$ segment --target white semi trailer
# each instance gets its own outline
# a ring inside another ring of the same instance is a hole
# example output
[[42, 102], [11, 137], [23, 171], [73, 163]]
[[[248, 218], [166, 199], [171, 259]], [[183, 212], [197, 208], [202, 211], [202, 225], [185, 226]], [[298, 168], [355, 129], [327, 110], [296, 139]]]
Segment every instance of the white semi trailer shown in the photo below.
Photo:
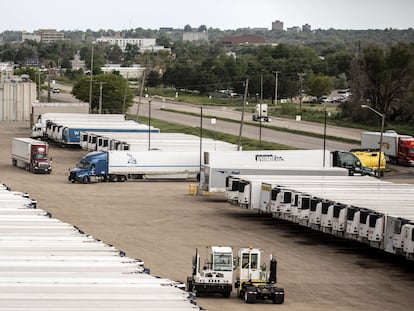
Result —
[[121, 114], [97, 114], [75, 113], [44, 113], [38, 116], [37, 120], [34, 120], [35, 123], [32, 127], [31, 138], [42, 139], [47, 138], [46, 133], [46, 123], [49, 121], [55, 122], [57, 123], [65, 121], [86, 121], [86, 122], [98, 120], [102, 120], [121, 121], [125, 120], [125, 115]]
[[114, 150], [109, 152], [99, 151], [89, 153], [82, 158], [76, 168], [70, 170], [68, 180], [74, 182], [88, 183], [92, 181], [125, 181], [129, 179], [195, 179], [199, 173], [200, 161], [200, 152], [184, 152], [150, 151], [126, 151]]

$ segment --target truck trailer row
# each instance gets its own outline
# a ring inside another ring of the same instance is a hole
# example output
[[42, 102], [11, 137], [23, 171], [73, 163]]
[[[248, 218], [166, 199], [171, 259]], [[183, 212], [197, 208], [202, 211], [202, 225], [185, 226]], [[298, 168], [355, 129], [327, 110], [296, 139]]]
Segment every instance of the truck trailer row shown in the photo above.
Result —
[[402, 254], [409, 260], [414, 260], [414, 187], [409, 184], [396, 184], [379, 180], [375, 178], [366, 176], [249, 176], [235, 175], [228, 178], [228, 188], [226, 192], [226, 197], [229, 203], [265, 214], [270, 214], [274, 217], [286, 220], [330, 234], [348, 239], [361, 241], [372, 247], [381, 249], [394, 254]]
[[0, 245], [0, 266], [1, 310], [99, 310], [187, 310], [201, 310], [196, 304], [194, 295], [177, 287], [177, 282], [171, 280], [150, 275], [142, 260], [129, 257], [123, 252], [82, 232], [74, 226], [54, 218], [47, 212], [38, 208], [36, 202], [28, 198], [27, 194], [11, 192], [6, 185], [0, 184], [0, 226], [2, 234]]

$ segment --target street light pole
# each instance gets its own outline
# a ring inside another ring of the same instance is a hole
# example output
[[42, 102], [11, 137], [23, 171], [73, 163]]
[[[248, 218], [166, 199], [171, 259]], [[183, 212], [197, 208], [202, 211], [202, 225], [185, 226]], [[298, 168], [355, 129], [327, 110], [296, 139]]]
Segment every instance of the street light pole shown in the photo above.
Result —
[[381, 113], [373, 108], [367, 105], [361, 105], [361, 108], [367, 108], [375, 113], [379, 116], [381, 117], [381, 130], [380, 134], [379, 151], [378, 165], [377, 172], [377, 177], [380, 178], [380, 171], [381, 163], [382, 149], [383, 139], [383, 135], [385, 120], [385, 114]]

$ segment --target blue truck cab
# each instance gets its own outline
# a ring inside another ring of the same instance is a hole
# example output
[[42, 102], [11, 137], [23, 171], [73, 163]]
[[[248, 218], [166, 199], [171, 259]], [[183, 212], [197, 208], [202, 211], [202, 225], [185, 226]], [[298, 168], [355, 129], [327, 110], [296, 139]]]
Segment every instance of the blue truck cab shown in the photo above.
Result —
[[106, 181], [108, 174], [108, 152], [100, 151], [95, 151], [88, 154], [81, 158], [76, 168], [71, 169], [69, 172], [68, 180], [73, 183], [77, 182], [86, 183], [93, 181], [101, 180]]

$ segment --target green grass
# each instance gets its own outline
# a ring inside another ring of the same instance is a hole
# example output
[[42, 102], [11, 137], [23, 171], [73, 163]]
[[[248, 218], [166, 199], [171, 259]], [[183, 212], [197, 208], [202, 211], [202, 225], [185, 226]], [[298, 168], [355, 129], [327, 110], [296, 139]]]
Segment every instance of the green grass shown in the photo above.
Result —
[[[262, 123], [262, 128], [266, 128], [283, 132], [286, 132], [311, 137], [324, 138], [323, 134], [314, 133], [281, 127], [265, 124], [267, 123]], [[354, 144], [358, 144], [361, 142], [358, 140], [354, 140], [341, 137], [326, 135], [326, 139], [336, 141]], [[173, 112], [190, 115], [196, 116], [200, 116], [200, 114], [180, 111], [175, 110], [171, 109], [167, 109], [163, 108], [163, 110]], [[229, 122], [239, 123], [240, 121], [232, 119], [228, 119], [214, 116], [215, 118], [221, 120]], [[257, 122], [253, 122], [245, 121], [245, 125], [246, 124], [254, 126], [259, 126]], [[214, 117], [207, 115], [203, 115], [203, 117], [208, 118]]]
[[[151, 118], [151, 126], [153, 126], [160, 129], [161, 132], [168, 133], [183, 133], [193, 135], [200, 136], [200, 127], [190, 127], [184, 126], [169, 122], [163, 121], [157, 119]], [[268, 142], [261, 142], [257, 140], [243, 137], [242, 136], [241, 143], [242, 150], [291, 150], [296, 149], [289, 146], [282, 145]], [[228, 134], [209, 130], [203, 129], [202, 133], [202, 137], [207, 138], [224, 141], [234, 144], [238, 145], [238, 136]], [[139, 116], [139, 122], [141, 123], [148, 124], [148, 117]], [[135, 120], [135, 116], [129, 115], [128, 116], [129, 119]]]

